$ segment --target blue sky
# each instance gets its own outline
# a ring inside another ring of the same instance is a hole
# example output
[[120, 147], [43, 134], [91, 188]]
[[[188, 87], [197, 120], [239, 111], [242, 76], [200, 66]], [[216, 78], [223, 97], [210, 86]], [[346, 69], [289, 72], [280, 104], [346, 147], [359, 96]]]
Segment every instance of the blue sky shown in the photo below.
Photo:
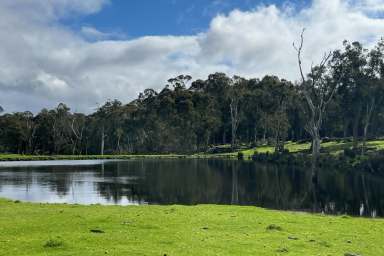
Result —
[[118, 34], [127, 38], [133, 38], [150, 35], [192, 35], [204, 31], [208, 28], [211, 21], [217, 14], [226, 14], [235, 9], [246, 11], [252, 10], [261, 5], [267, 6], [273, 4], [279, 7], [289, 5], [299, 9], [305, 6], [310, 2], [303, 0], [295, 0], [291, 1], [281, 0], [110, 0], [110, 3], [105, 6], [100, 12], [87, 16], [82, 16], [74, 19], [66, 20], [66, 24], [77, 30], [84, 26], [90, 26], [104, 32]]

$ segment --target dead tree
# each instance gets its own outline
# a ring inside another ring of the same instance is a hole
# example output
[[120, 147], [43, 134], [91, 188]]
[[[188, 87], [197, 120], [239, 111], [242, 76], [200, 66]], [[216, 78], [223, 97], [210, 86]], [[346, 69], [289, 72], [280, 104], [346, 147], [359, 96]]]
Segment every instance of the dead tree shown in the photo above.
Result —
[[[80, 145], [83, 139], [83, 137], [85, 126], [85, 120], [81, 120], [80, 116], [79, 116], [78, 120], [75, 113], [72, 117], [72, 121], [70, 123], [69, 121], [69, 126], [72, 132], [71, 140], [72, 142], [72, 154], [75, 155], [77, 146], [81, 146]], [[79, 149], [79, 154], [81, 153], [81, 149]]]
[[237, 131], [239, 124], [240, 120], [239, 105], [242, 91], [241, 90], [241, 84], [243, 80], [241, 77], [235, 76], [231, 79], [230, 84], [229, 96], [230, 100], [230, 104], [231, 124], [231, 146], [232, 150], [234, 150], [236, 146], [236, 141]]
[[305, 29], [303, 29], [300, 39], [300, 45], [297, 47], [293, 42], [293, 46], [297, 53], [297, 57], [301, 79], [300, 91], [305, 99], [306, 106], [308, 117], [307, 123], [304, 128], [310, 135], [312, 139], [312, 159], [315, 164], [320, 153], [321, 143], [320, 132], [324, 118], [327, 106], [331, 100], [336, 90], [336, 83], [333, 87], [326, 77], [326, 65], [332, 55], [332, 52], [325, 53], [320, 63], [315, 68], [312, 64], [307, 80], [303, 72], [302, 63], [302, 52], [304, 41], [304, 33]]

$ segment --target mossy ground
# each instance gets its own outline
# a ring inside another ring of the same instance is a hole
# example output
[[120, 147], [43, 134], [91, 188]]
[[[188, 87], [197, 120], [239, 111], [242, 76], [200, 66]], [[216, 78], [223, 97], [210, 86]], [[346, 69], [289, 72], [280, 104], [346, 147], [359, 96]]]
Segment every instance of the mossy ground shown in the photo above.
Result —
[[348, 216], [328, 216], [267, 210], [253, 207], [205, 205], [193, 206], [103, 206], [57, 205], [20, 203], [0, 199], [0, 255], [93, 255], [242, 255], [349, 255], [384, 255], [384, 245], [383, 240], [384, 220], [347, 217]]

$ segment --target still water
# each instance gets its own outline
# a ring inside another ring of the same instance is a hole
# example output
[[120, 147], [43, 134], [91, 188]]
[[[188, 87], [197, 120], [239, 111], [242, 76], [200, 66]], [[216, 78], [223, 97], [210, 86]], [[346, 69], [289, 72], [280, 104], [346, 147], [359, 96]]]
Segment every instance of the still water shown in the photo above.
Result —
[[0, 197], [33, 202], [128, 205], [135, 204], [182, 204], [186, 205], [203, 204], [224, 204], [251, 205], [274, 209], [292, 210], [338, 214], [348, 214], [375, 217], [384, 217], [384, 178], [367, 173], [329, 170], [320, 170], [317, 182], [313, 183], [310, 170], [291, 166], [284, 167], [260, 164], [253, 162], [226, 160], [192, 160], [182, 159], [175, 160], [81, 161], [49, 161], [27, 162], [0, 162]]

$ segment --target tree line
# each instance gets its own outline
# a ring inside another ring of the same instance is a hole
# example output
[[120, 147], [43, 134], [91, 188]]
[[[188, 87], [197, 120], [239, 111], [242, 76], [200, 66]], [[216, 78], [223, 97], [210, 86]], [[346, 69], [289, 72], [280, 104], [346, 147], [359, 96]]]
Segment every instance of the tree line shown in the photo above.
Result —
[[259, 79], [247, 79], [237, 76], [230, 77], [223, 73], [210, 74], [206, 80], [194, 80], [188, 75], [182, 75], [169, 79], [163, 90], [146, 89], [134, 100], [125, 105], [117, 100], [109, 100], [92, 114], [73, 113], [66, 104], [60, 103], [55, 109], [42, 109], [37, 115], [29, 112], [6, 113], [0, 116], [0, 152], [35, 154], [111, 154], [134, 153], [187, 153], [208, 151], [213, 145], [230, 144], [233, 150], [241, 145], [256, 146], [267, 143], [273, 145], [276, 152], [283, 152], [285, 141], [311, 140], [314, 154], [320, 153], [321, 138], [351, 138], [356, 148], [360, 147], [363, 155], [366, 141], [369, 137], [378, 137], [384, 135], [384, 110], [382, 105], [384, 98], [384, 40], [380, 40], [372, 49], [366, 49], [361, 43], [344, 41], [342, 48], [325, 54], [320, 63], [309, 67], [310, 73], [304, 74], [301, 57], [304, 44], [303, 33], [299, 44], [294, 45], [296, 51], [301, 81], [293, 82], [269, 75]]

